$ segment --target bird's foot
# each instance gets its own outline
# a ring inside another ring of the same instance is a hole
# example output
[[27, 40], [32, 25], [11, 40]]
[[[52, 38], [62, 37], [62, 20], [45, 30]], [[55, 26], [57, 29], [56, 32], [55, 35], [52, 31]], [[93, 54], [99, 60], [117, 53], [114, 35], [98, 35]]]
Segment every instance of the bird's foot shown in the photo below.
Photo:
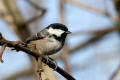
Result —
[[54, 62], [55, 66], [54, 70], [58, 69], [57, 68], [57, 62], [52, 58], [48, 56], [47, 55], [47, 60], [49, 63], [49, 59], [53, 64]]

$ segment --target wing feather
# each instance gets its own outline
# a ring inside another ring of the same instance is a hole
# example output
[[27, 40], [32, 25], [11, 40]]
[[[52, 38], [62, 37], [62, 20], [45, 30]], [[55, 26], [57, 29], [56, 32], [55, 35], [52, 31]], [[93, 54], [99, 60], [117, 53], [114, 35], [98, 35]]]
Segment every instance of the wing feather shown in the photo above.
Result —
[[46, 29], [45, 29], [41, 31], [35, 35], [32, 35], [31, 37], [27, 37], [29, 38], [24, 42], [29, 43], [31, 41], [32, 41], [45, 38], [45, 37], [49, 36], [49, 34]]

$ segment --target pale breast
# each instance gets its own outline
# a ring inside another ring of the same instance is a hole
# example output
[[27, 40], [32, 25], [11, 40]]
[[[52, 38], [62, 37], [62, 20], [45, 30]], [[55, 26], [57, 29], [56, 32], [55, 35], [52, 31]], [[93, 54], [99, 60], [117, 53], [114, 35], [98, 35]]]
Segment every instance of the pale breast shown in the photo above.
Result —
[[61, 43], [58, 41], [52, 38], [48, 39], [50, 38], [45, 38], [47, 39], [42, 39], [34, 41], [31, 41], [30, 44], [35, 45], [36, 45], [36, 47], [38, 50], [40, 54], [49, 55], [53, 54], [60, 50], [62, 47]]

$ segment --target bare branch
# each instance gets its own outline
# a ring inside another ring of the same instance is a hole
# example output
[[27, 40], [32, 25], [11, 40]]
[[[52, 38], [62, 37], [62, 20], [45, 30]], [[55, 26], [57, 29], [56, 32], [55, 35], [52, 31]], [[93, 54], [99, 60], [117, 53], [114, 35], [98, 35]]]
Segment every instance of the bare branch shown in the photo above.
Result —
[[[113, 0], [116, 11], [118, 16], [117, 17], [116, 26], [118, 27], [119, 33], [120, 35], [120, 0]], [[113, 79], [120, 75], [120, 63], [118, 67], [116, 70], [112, 75], [110, 79], [111, 80], [115, 80]]]
[[0, 2], [2, 5], [1, 6], [3, 7], [0, 7], [1, 10], [0, 11], [5, 12], [6, 14], [6, 12], [10, 14], [8, 15], [3, 17], [3, 18], [10, 26], [15, 32], [21, 40], [24, 40], [22, 41], [26, 40], [27, 37], [30, 36], [30, 32], [29, 27], [28, 28], [26, 24], [25, 23], [24, 25], [25, 21], [18, 9], [17, 5], [16, 4], [15, 0], [10, 1], [12, 0], [5, 0]]
[[72, 49], [70, 49], [70, 54], [75, 52], [83, 48], [87, 47], [87, 46], [100, 40], [107, 34], [111, 32], [110, 31], [106, 31], [106, 32], [101, 33], [97, 35], [96, 35], [87, 41], [79, 45]]
[[[114, 2], [114, 4], [118, 17], [117, 16], [116, 26], [120, 27], [120, 0], [113, 0]], [[120, 29], [119, 28], [119, 30], [120, 30]]]
[[18, 76], [19, 78], [21, 74], [21, 76], [29, 75], [33, 73], [33, 70], [29, 69], [25, 69], [27, 70], [23, 70], [14, 74], [13, 75], [6, 78], [3, 80], [17, 80]]
[[65, 69], [69, 74], [70, 71], [70, 65], [68, 63], [69, 49], [68, 48], [67, 42], [64, 47], [63, 51], [61, 55], [61, 59], [63, 60]]
[[115, 17], [114, 17], [111, 15], [110, 14], [111, 17], [108, 16], [108, 12], [107, 14], [106, 11], [99, 8], [94, 7], [89, 5], [86, 3], [81, 2], [76, 0], [66, 0], [66, 2], [70, 3], [79, 7], [80, 7], [90, 10], [99, 14], [103, 15], [112, 19], [112, 21], [115, 21], [116, 20]]
[[[69, 51], [67, 43], [65, 41], [65, 45], [63, 50], [61, 56], [60, 56], [63, 61], [65, 69], [69, 74], [70, 71], [70, 67], [68, 63], [68, 58], [69, 54], [68, 56]], [[65, 23], [65, 16], [64, 18], [65, 10], [65, 0], [59, 0], [59, 9], [60, 13], [59, 11], [60, 15], [60, 23], [66, 24]]]
[[120, 0], [113, 0], [115, 5], [115, 8], [119, 15], [120, 13]]
[[78, 31], [71, 34], [71, 36], [73, 36], [83, 34], [95, 34], [96, 35], [108, 32], [119, 31], [119, 27], [118, 27], [112, 26], [114, 27], [109, 27], [105, 29], [93, 30], [89, 31], [91, 30], [87, 31]]
[[112, 75], [112, 77], [110, 77], [110, 80], [114, 80], [114, 77], [115, 79], [118, 75], [119, 77], [120, 71], [120, 63], [118, 67], [116, 70]]
[[[17, 50], [26, 52], [26, 53], [35, 57], [42, 57], [42, 62], [46, 64], [53, 69], [55, 69], [56, 68], [56, 71], [66, 78], [66, 79], [71, 80], [75, 80], [72, 76], [59, 67], [55, 64], [55, 63], [50, 60], [47, 59], [42, 55], [33, 51], [32, 51], [25, 47], [21, 45], [16, 45], [16, 42], [14, 41], [8, 41], [3, 38], [1, 34], [0, 35], [1, 39], [0, 40], [0, 45], [8, 44], [7, 45], [8, 47], [12, 47], [16, 49]], [[57, 68], [56, 67], [57, 66]]]
[[43, 18], [44, 13], [45, 15], [46, 10], [44, 10], [40, 12], [42, 13], [32, 18], [25, 22], [26, 25], [27, 23], [27, 25], [41, 18], [42, 16]]
[[113, 24], [115, 23], [117, 18], [111, 15], [108, 10], [109, 9], [108, 4], [108, 0], [103, 0], [104, 8], [106, 12], [106, 16], [110, 18], [112, 20]]
[[30, 0], [24, 0], [26, 1], [34, 8], [41, 11], [41, 10], [45, 10], [45, 9], [41, 7], [32, 1]]
[[39, 19], [44, 16], [44, 15], [46, 11], [47, 10], [39, 6], [32, 1], [30, 0], [26, 0], [32, 7], [36, 9], [41, 11], [42, 12], [38, 15], [25, 22], [26, 24], [30, 24], [30, 23], [35, 21]]
[[64, 11], [64, 4], [65, 0], [59, 0], [59, 4], [60, 2], [59, 7], [59, 9], [60, 13], [59, 11], [60, 15], [60, 23], [61, 23], [65, 24]]
[[[90, 45], [91, 44], [92, 44], [102, 39], [105, 35], [110, 33], [114, 31], [120, 31], [120, 28], [118, 27], [112, 26], [114, 27], [110, 27], [105, 29], [98, 30], [88, 31], [79, 31], [71, 34], [71, 37], [76, 35], [85, 34], [92, 34], [96, 35], [94, 36], [88, 40], [82, 43], [81, 43], [75, 47], [71, 49], [69, 49], [69, 54], [71, 54], [77, 51]], [[59, 55], [54, 58], [54, 59], [58, 59], [62, 56], [60, 55]]]
[[96, 8], [87, 4], [88, 3], [83, 3], [79, 1], [75, 0], [65, 0], [68, 2], [74, 5], [88, 9], [95, 12], [100, 14], [105, 15], [107, 13], [105, 11], [98, 8]]
[[0, 56], [0, 60], [3, 64], [4, 61], [2, 60], [2, 56], [7, 44], [4, 44], [1, 49]]

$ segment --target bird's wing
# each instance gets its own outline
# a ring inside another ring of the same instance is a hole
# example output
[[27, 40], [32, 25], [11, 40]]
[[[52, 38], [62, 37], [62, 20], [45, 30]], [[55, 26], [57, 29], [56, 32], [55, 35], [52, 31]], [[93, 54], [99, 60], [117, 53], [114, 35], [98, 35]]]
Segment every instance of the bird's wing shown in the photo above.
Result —
[[42, 39], [48, 36], [50, 34], [45, 30], [43, 30], [41, 31], [35, 35], [30, 36], [32, 37], [28, 37], [28, 38], [25, 42], [25, 43], [29, 43], [30, 41], [39, 40], [37, 39]]
[[42, 37], [39, 38], [35, 35], [31, 35], [33, 36], [28, 37], [26, 41], [25, 42], [25, 43], [29, 43], [30, 41], [39, 40], [37, 39], [42, 39]]

